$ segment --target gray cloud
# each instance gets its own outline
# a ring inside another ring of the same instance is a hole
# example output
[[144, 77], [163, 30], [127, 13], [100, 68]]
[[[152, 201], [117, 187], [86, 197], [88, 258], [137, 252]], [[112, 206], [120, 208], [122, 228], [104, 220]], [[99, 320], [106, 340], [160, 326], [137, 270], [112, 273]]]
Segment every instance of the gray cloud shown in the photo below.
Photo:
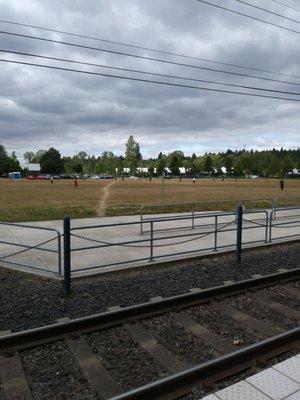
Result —
[[[149, 84], [1, 63], [0, 68], [0, 140], [9, 151], [16, 150], [20, 156], [26, 150], [56, 146], [64, 155], [84, 150], [96, 154], [109, 149], [121, 154], [127, 136], [132, 133], [139, 139], [144, 155], [156, 155], [160, 150], [169, 151], [180, 148], [188, 153], [195, 152], [215, 151], [246, 146], [260, 149], [272, 147], [298, 147], [300, 137], [299, 126], [300, 121], [299, 104], [282, 100], [272, 100]], [[242, 64], [284, 73], [300, 76], [299, 54], [300, 46], [299, 35], [291, 33], [202, 5], [195, 0], [125, 0], [88, 0], [67, 0], [63, 2], [57, 0], [29, 1], [13, 0], [6, 2], [0, 0], [0, 10], [1, 18], [100, 37], [113, 40], [238, 64]], [[269, 82], [136, 59], [83, 49], [1, 35], [1, 48], [138, 69], [199, 79], [208, 79], [232, 83], [299, 92], [299, 86]], [[84, 39], [7, 25], [0, 23], [1, 30], [37, 35], [57, 40], [63, 40], [108, 49], [118, 50], [198, 65], [230, 70], [292, 81], [300, 84], [300, 79], [283, 77], [235, 68], [214, 65], [209, 63], [141, 51]], [[266, 16], [228, 0], [228, 6], [289, 26], [294, 26], [271, 16]], [[100, 72], [109, 72], [105, 69], [60, 63], [61, 66]], [[269, 4], [273, 10], [294, 17], [288, 9]], [[24, 58], [2, 53], [1, 58], [20, 60]], [[41, 63], [59, 64], [51, 61], [34, 60]], [[194, 82], [199, 86], [216, 87], [212, 85]], [[265, 5], [261, 0], [256, 0], [254, 4]], [[164, 79], [171, 82], [175, 79]]]

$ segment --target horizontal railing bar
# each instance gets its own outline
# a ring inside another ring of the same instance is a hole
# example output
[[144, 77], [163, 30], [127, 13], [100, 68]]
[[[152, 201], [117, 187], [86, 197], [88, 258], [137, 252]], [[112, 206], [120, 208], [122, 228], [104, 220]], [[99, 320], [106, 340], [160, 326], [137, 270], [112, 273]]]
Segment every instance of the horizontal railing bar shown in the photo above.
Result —
[[[170, 240], [176, 238], [181, 238], [199, 236], [199, 241], [205, 236], [211, 235], [216, 233], [220, 234], [223, 233], [236, 231], [236, 228], [226, 229], [222, 230], [218, 230], [206, 231], [200, 233], [196, 232], [172, 236], [154, 237], [153, 240], [154, 241]], [[102, 244], [95, 246], [90, 246], [75, 248], [71, 249], [71, 252], [75, 252], [88, 250], [102, 248], [120, 246], [124, 246], [132, 244], [150, 242], [151, 238], [147, 239], [132, 241], [125, 241], [113, 243], [108, 243]], [[265, 229], [266, 225], [262, 226], [249, 226], [243, 227], [244, 230], [257, 229]], [[137, 246], [136, 248], [142, 248], [147, 249], [150, 247], [150, 243], [148, 247], [141, 247]], [[182, 243], [178, 243], [179, 246]], [[175, 242], [171, 245], [176, 244]], [[168, 244], [165, 245], [168, 246]]]
[[39, 230], [50, 231], [57, 233], [59, 236], [60, 234], [60, 233], [57, 229], [53, 228], [42, 227], [33, 225], [29, 225], [16, 223], [6, 222], [0, 221], [0, 225], [10, 226], [17, 227], [33, 229]]
[[147, 261], [149, 261], [149, 257], [145, 258], [144, 258], [129, 260], [123, 261], [114, 263], [97, 266], [83, 268], [77, 269], [74, 271], [72, 271], [72, 276], [73, 274], [73, 272], [78, 272], [91, 270], [101, 268], [109, 267], [114, 266], [121, 265], [134, 262]]
[[300, 233], [297, 234], [284, 236], [277, 236], [273, 237], [272, 235], [272, 240], [281, 239], [289, 238], [294, 237], [300, 236]]
[[13, 265], [15, 265], [28, 268], [30, 269], [37, 270], [44, 272], [46, 272], [52, 274], [56, 276], [58, 276], [60, 275], [56, 272], [43, 268], [35, 267], [36, 266], [31, 266], [24, 264], [16, 262], [8, 261], [4, 260], [0, 260], [0, 263], [5, 263]]
[[[16, 247], [20, 247], [25, 248], [29, 250], [37, 250], [50, 252], [54, 253], [58, 253], [58, 251], [57, 250], [49, 249], [41, 247], [34, 247], [38, 245], [35, 245], [31, 246], [23, 244], [17, 243], [8, 242], [0, 240], [0, 245], [3, 244], [10, 245]], [[55, 238], [52, 240], [56, 240], [58, 238]]]

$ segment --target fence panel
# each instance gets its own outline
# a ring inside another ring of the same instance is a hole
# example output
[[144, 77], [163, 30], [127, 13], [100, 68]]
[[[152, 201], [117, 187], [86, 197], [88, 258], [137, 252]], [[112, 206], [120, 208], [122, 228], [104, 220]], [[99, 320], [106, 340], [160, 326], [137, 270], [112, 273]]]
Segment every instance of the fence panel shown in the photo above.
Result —
[[[216, 251], [227, 248], [233, 248], [236, 244], [236, 212], [225, 212], [213, 213], [209, 212], [190, 215], [172, 216], [165, 218], [156, 217], [143, 221], [143, 225], [148, 227], [142, 237], [139, 232], [140, 221], [83, 226], [71, 228], [71, 237], [72, 269], [73, 273], [87, 271], [104, 267], [110, 267], [133, 263], [138, 263], [182, 256], [205, 251]], [[243, 228], [243, 239], [242, 246], [254, 243], [265, 243], [268, 239], [268, 212], [264, 210], [244, 211]]]
[[7, 265], [16, 266], [23, 270], [46, 272], [57, 276], [61, 276], [61, 235], [59, 231], [55, 229], [27, 224], [0, 222], [0, 263]]
[[283, 208], [277, 208], [271, 211], [270, 215], [269, 228], [269, 241], [271, 242], [275, 240], [285, 239], [292, 238], [296, 238], [300, 236], [300, 207], [285, 207]]

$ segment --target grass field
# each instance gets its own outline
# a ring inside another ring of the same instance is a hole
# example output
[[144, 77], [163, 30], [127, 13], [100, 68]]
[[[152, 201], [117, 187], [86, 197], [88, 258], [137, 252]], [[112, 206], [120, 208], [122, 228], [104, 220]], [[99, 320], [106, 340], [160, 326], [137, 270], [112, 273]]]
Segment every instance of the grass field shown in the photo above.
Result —
[[[69, 180], [55, 181], [53, 185], [48, 181], [33, 181], [23, 180], [18, 182], [0, 179], [0, 220], [15, 221], [25, 221], [61, 219], [66, 212], [73, 218], [80, 218], [101, 215], [122, 215], [139, 213], [140, 206], [146, 204], [160, 204], [162, 199], [161, 181], [159, 179], [135, 181], [129, 179], [113, 181], [79, 181], [79, 189], [73, 189], [73, 182]], [[165, 180], [165, 203], [218, 201], [222, 203], [213, 206], [208, 203], [199, 205], [198, 210], [223, 209], [232, 209], [234, 203], [228, 203], [223, 201], [250, 198], [263, 198], [300, 196], [300, 180], [286, 180], [284, 192], [279, 190], [279, 180], [248, 180], [240, 179], [236, 182], [232, 179], [225, 180], [199, 179], [194, 185], [190, 179], [181, 181], [175, 180]], [[271, 204], [264, 202], [251, 202], [248, 207], [255, 206], [267, 207]], [[165, 211], [183, 211], [183, 208], [174, 207]], [[160, 212], [160, 209], [146, 208], [146, 212]], [[292, 204], [287, 200], [282, 200], [279, 204], [284, 205]]]
[[84, 181], [80, 181], [78, 189], [74, 189], [72, 180], [67, 180], [55, 181], [52, 186], [50, 181], [32, 181], [24, 179], [20, 181], [12, 181], [5, 179], [0, 179], [0, 220], [13, 221], [27, 221], [42, 220], [61, 219], [66, 212], [73, 218], [81, 218], [95, 215], [99, 201], [103, 194], [103, 189], [107, 182]]

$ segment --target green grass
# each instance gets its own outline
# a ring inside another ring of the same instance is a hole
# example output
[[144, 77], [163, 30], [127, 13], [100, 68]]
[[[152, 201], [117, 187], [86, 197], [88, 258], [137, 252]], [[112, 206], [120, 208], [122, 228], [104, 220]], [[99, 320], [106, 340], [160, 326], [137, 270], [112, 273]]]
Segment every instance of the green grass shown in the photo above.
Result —
[[62, 219], [66, 213], [72, 218], [82, 218], [94, 216], [94, 210], [90, 208], [79, 206], [67, 206], [63, 208], [48, 205], [50, 206], [20, 207], [14, 209], [10, 208], [4, 209], [2, 207], [0, 214], [0, 220], [4, 221], [13, 222], [35, 221], [48, 220], [55, 220]]

